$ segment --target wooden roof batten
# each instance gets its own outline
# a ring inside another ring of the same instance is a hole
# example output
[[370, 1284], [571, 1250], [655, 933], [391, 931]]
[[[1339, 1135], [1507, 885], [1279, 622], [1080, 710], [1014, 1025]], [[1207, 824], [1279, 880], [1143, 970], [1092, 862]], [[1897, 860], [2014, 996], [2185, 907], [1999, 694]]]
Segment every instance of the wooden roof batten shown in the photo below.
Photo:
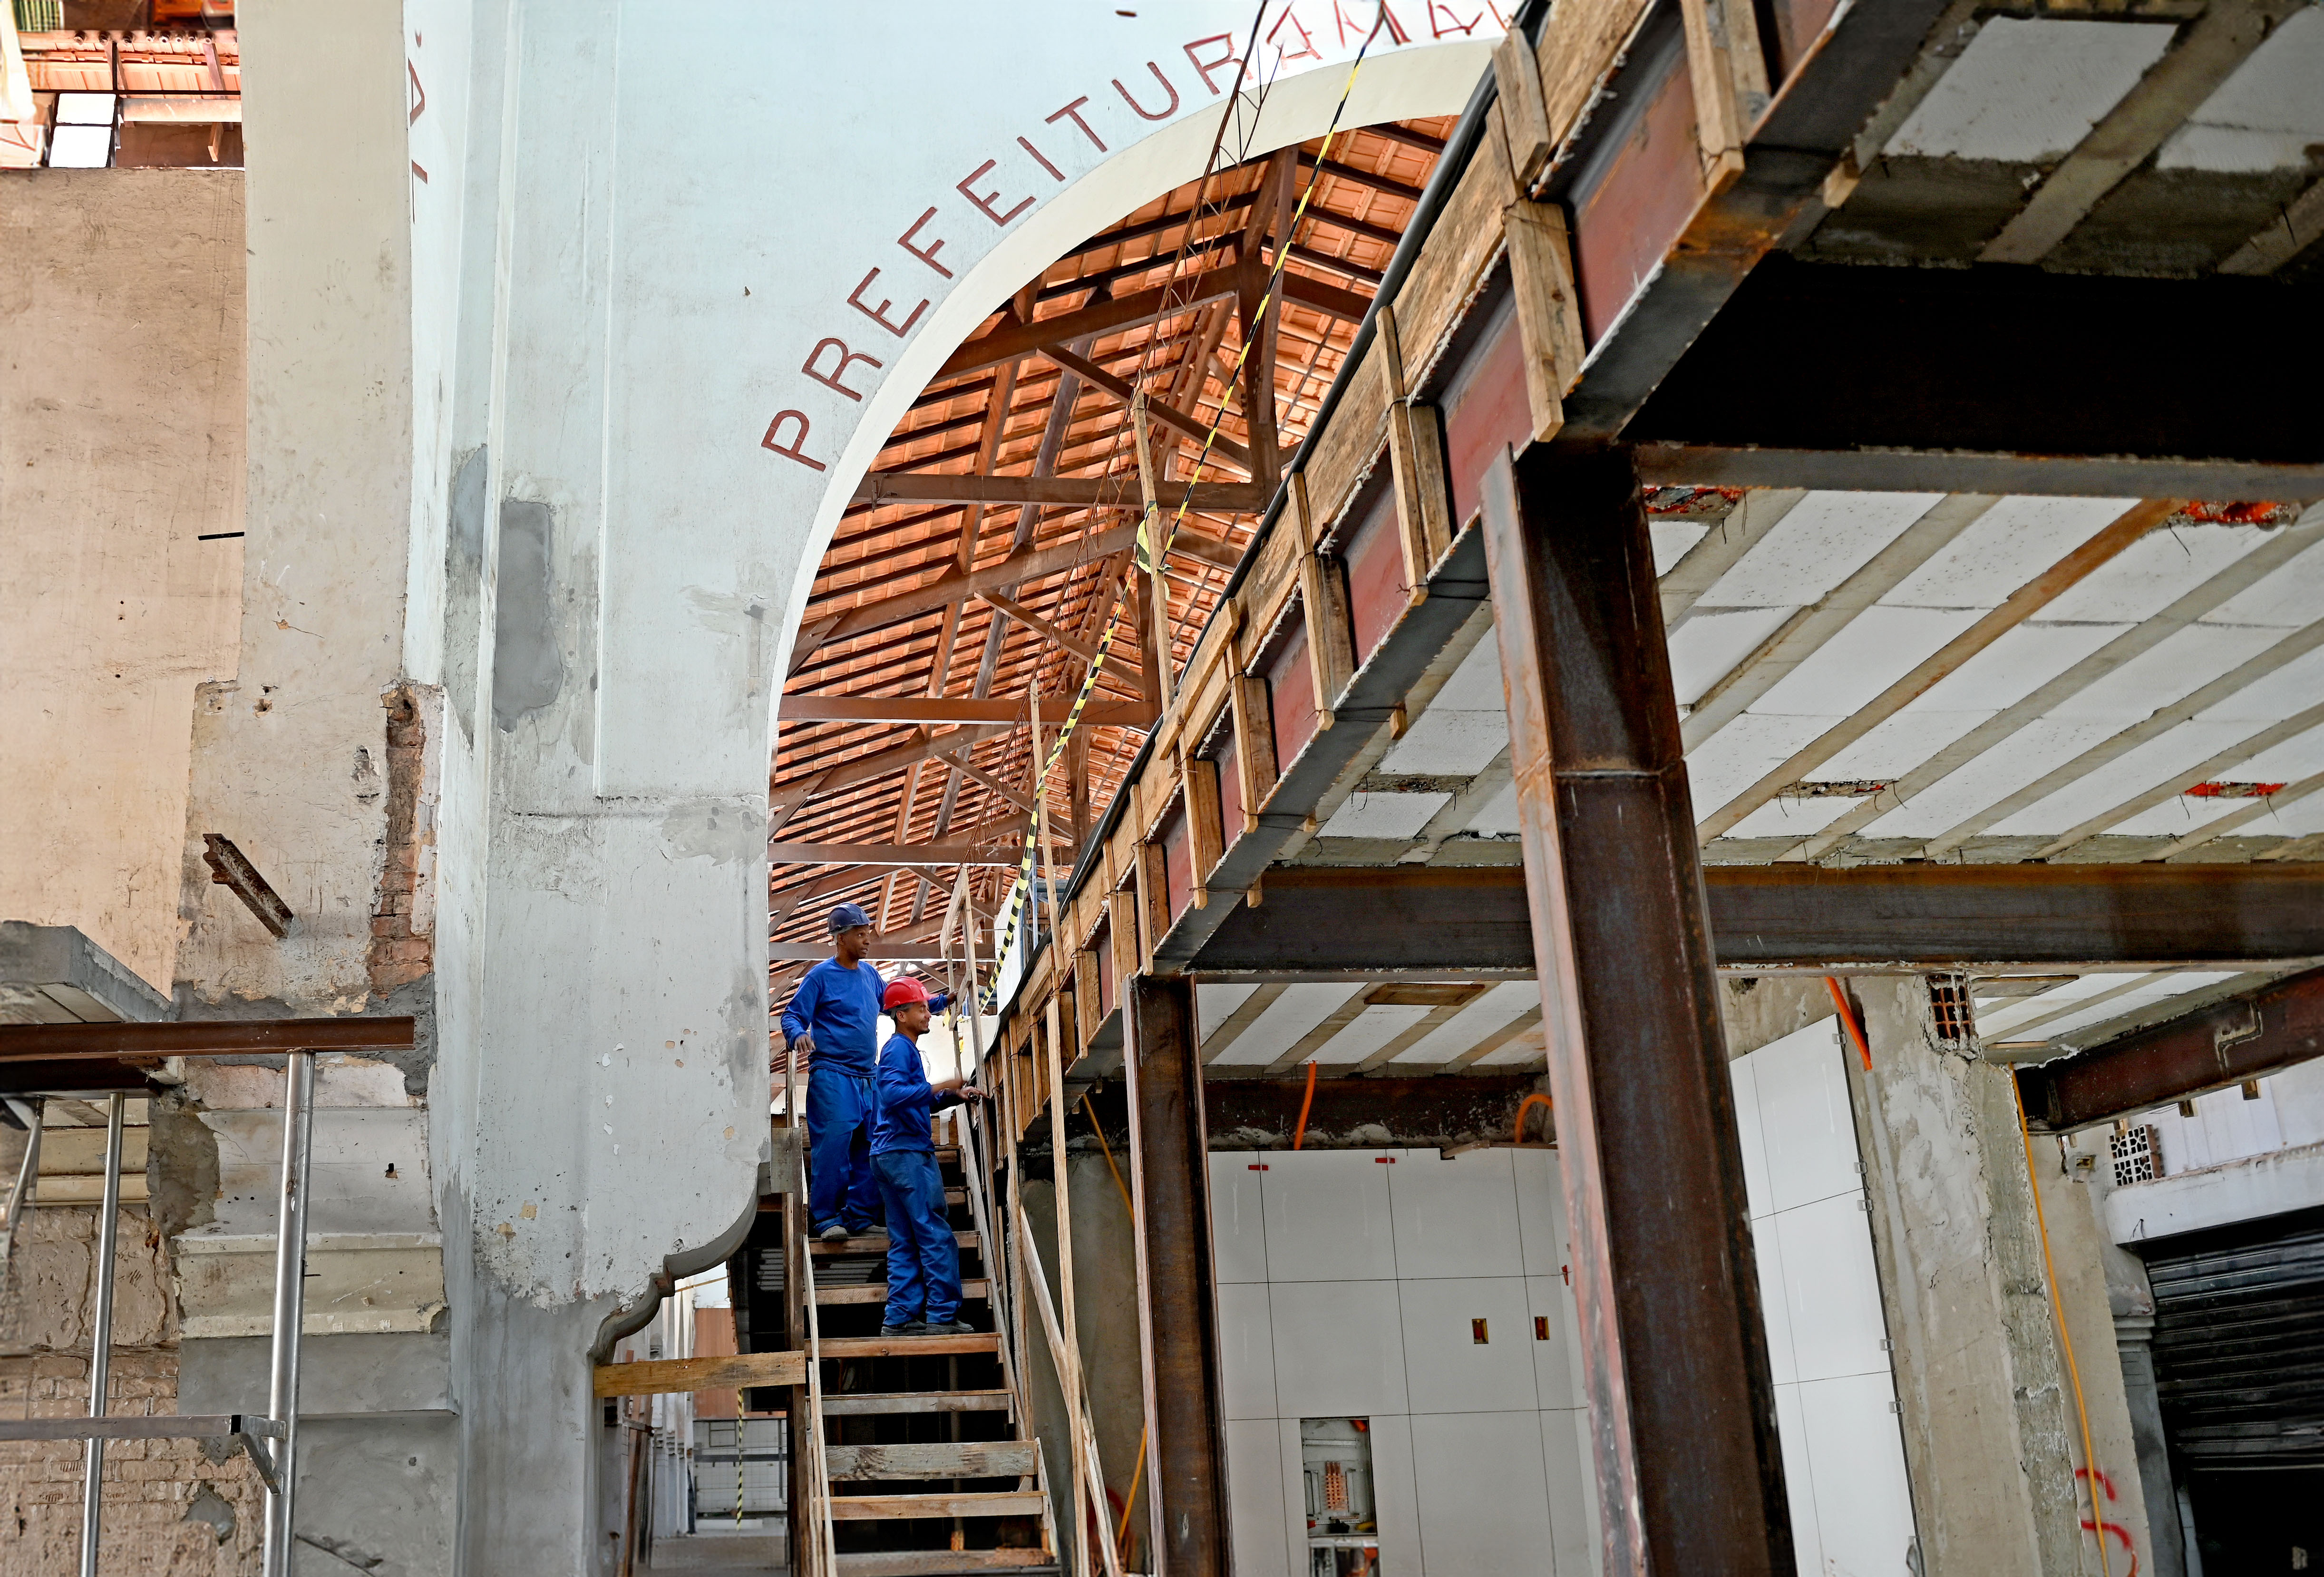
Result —
[[[1032, 803], [1024, 697], [1037, 690], [1054, 729], [1120, 605], [1121, 622], [1053, 795], [1052, 825], [1078, 840], [1153, 722], [1162, 670], [1178, 669], [1279, 482], [1282, 425], [1314, 412], [1316, 380], [1334, 371], [1369, 301], [1360, 284], [1399, 233], [1408, 202], [1442, 142], [1423, 125], [1341, 133], [1285, 271], [1286, 287], [1232, 375], [1296, 194], [1291, 156], [1265, 157], [1213, 176], [1197, 213], [1191, 182], [1050, 264], [951, 357], [882, 448], [819, 573], [795, 650], [770, 795], [770, 929], [780, 952], [821, 943], [819, 899], [855, 896], [901, 938], [949, 891], [960, 824], [988, 825]], [[1157, 615], [1148, 591], [1124, 598], [1142, 488], [1126, 438], [1128, 406], [1142, 388], [1157, 420], [1156, 490], [1166, 511], [1190, 502], [1163, 576], [1170, 605]], [[1010, 872], [969, 865], [982, 902], [995, 903]], [[1166, 284], [1181, 244], [1202, 249]], [[1206, 436], [1212, 453], [1198, 478], [1190, 468]], [[1278, 359], [1277, 337], [1300, 346], [1300, 357]], [[775, 973], [779, 990], [797, 960], [782, 957]], [[807, 855], [848, 859], [839, 872]], [[1003, 510], [1015, 529], [990, 529]]]

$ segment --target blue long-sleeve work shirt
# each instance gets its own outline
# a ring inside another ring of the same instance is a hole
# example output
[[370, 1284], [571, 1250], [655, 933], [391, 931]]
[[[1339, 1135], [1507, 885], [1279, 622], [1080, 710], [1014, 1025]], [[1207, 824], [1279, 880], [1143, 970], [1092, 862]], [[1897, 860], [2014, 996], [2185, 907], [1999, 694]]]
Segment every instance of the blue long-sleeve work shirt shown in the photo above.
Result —
[[780, 1016], [786, 1040], [795, 1043], [803, 1032], [813, 1036], [815, 1065], [861, 1077], [871, 1077], [875, 1071], [877, 1028], [885, 982], [874, 966], [866, 961], [849, 970], [835, 958], [817, 963], [808, 973]]
[[936, 1093], [927, 1078], [917, 1043], [899, 1033], [890, 1037], [881, 1050], [877, 1065], [877, 1106], [871, 1148], [874, 1155], [892, 1151], [930, 1151], [933, 1148], [929, 1120], [931, 1111], [946, 1109], [963, 1102], [958, 1093]]

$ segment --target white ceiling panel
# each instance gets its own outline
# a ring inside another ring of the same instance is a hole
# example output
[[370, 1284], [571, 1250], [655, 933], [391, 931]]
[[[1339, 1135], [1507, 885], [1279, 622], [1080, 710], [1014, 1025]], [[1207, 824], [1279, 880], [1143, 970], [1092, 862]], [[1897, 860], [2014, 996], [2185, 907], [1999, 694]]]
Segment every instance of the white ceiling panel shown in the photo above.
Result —
[[1545, 1027], [1536, 1022], [1504, 1045], [1479, 1058], [1469, 1065], [1478, 1069], [1494, 1069], [1542, 1063], [1545, 1056]]
[[[2267, 625], [2288, 629], [2311, 622], [2324, 608], [2324, 543], [2319, 543], [2202, 617], [2205, 623]], [[2313, 505], [2301, 519], [2324, 518], [2324, 505]]]
[[1922, 711], [1916, 705], [1883, 722], [1817, 770], [1817, 778], [1827, 781], [1871, 779], [1894, 780], [1992, 716], [1993, 712]]
[[1698, 611], [1668, 639], [1675, 696], [1682, 705], [1690, 705], [1746, 658], [1797, 610], [1787, 606]]
[[2042, 617], [2052, 622], [2136, 622], [2149, 618], [2262, 545], [2270, 535], [2255, 527], [2194, 523], [2151, 530], [2044, 608]]
[[1751, 713], [1845, 716], [1859, 710], [1983, 616], [1977, 608], [1893, 608], [1877, 605], [1858, 616], [1752, 706]]
[[2282, 23], [2274, 32], [2164, 144], [2156, 160], [2159, 167], [2241, 173], [2310, 167], [2315, 144], [2324, 142], [2324, 12], [2310, 5]]
[[1490, 764], [1509, 744], [1508, 723], [1502, 710], [1464, 711], [1432, 705], [1415, 720], [1382, 759], [1379, 769], [1386, 773], [1471, 777]]
[[[2252, 808], [2252, 798], [2181, 796], [2124, 821], [2109, 831], [2133, 835], [2183, 835], [2223, 816]], [[2316, 729], [2251, 758], [2223, 776], [2225, 781], [2293, 784], [2324, 771], [2324, 728]], [[2236, 830], [2242, 835], [2266, 835], [2267, 829], [2258, 821]]]
[[[2310, 651], [2242, 688], [2200, 715], [2202, 721], [2272, 721], [2284, 718], [2324, 702], [2324, 647]], [[2324, 608], [2318, 609], [2319, 616], [2324, 616]]]
[[1864, 802], [1861, 798], [1831, 796], [1811, 798], [1777, 798], [1754, 810], [1722, 835], [1734, 838], [1790, 836], [1803, 837], [1819, 831]]
[[1231, 1066], [1269, 1064], [1286, 1051], [1335, 1010], [1365, 988], [1364, 982], [1333, 982], [1292, 983], [1225, 1049], [1212, 1065]]
[[1840, 720], [1838, 716], [1766, 715], [1746, 712], [1689, 755], [1687, 762], [1695, 811], [1703, 815], [1718, 808]]
[[1416, 836], [1437, 811], [1452, 800], [1449, 793], [1360, 793], [1351, 794], [1321, 828], [1319, 836], [1334, 837], [1401, 839]]
[[2010, 162], [2041, 162], [2071, 151], [2167, 49], [2175, 29], [2168, 24], [2015, 20], [1989, 18], [1959, 59], [1890, 138], [1886, 152]]
[[2012, 705], [2132, 627], [2127, 624], [2080, 623], [2066, 625], [2031, 622], [2012, 628], [1908, 706], [1907, 713], [1922, 711], [1943, 712], [1997, 711]]
[[2181, 630], [2060, 704], [2051, 715], [2062, 719], [2134, 722], [2179, 700], [2284, 638], [2282, 631], [2248, 626], [2218, 626], [2197, 623]]
[[1792, 606], [1817, 601], [1869, 559], [1943, 496], [1932, 493], [1811, 492], [1706, 593], [1702, 602], [1711, 607]]
[[1463, 659], [1430, 703], [1430, 706], [1467, 711], [1504, 712], [1506, 702], [1497, 635], [1489, 631]]
[[2135, 747], [2089, 775], [1997, 824], [1987, 831], [1998, 835], [2060, 833], [2192, 768], [2254, 732], [2248, 724], [2189, 723]]
[[1489, 835], [1517, 833], [1520, 831], [1517, 788], [1512, 780], [1489, 798], [1468, 822], [1464, 830], [1477, 834]]
[[1313, 1060], [1330, 1067], [1361, 1062], [1425, 1018], [1430, 1010], [1426, 1006], [1406, 1004], [1369, 1004], [1356, 1018], [1313, 1055]]
[[2038, 721], [1919, 793], [1863, 830], [1866, 836], [1936, 836], [2077, 756], [2117, 731], [2111, 722], [2070, 723], [2046, 719]]
[[1531, 980], [1498, 982], [1450, 1019], [1405, 1050], [1389, 1065], [1408, 1063], [1434, 1065], [1447, 1062], [1503, 1028], [1523, 1013], [1540, 1005], [1538, 982]]
[[2038, 994], [2012, 1001], [2006, 1008], [1978, 1014], [1977, 1031], [1982, 1038], [2006, 1038], [2015, 1026], [2043, 1017], [2073, 1002], [2112, 991], [2126, 983], [2126, 976], [2115, 973], [2096, 973], [2083, 976]]
[[2141, 1011], [2233, 977], [2229, 972], [2190, 972], [2169, 975], [2161, 981], [2111, 999], [2088, 1010], [2041, 1025], [2034, 1032], [2042, 1038], [2052, 1039]]
[[1697, 520], [1649, 518], [1649, 530], [1657, 578], [1665, 574], [1709, 533], [1712, 523]]
[[2131, 507], [2136, 500], [2012, 496], [2002, 499], [1879, 602], [1887, 606], [1996, 608], [2021, 586], [2062, 558]]
[[1198, 1026], [1198, 1040], [1205, 1039], [1239, 1008], [1258, 989], [1255, 985], [1201, 982], [1196, 987], [1196, 1005]]

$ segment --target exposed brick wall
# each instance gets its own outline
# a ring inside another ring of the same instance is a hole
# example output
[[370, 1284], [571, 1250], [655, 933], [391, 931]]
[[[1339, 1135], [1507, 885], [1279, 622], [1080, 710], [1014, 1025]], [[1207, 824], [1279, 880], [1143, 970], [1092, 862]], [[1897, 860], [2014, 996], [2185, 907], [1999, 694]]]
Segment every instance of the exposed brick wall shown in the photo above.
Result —
[[[106, 1451], [99, 1571], [145, 1577], [243, 1577], [259, 1572], [263, 1487], [246, 1457], [224, 1455], [217, 1442], [180, 1441], [108, 1441]], [[57, 1577], [77, 1570], [84, 1479], [83, 1447], [78, 1443], [0, 1443], [0, 1577]], [[64, 1417], [86, 1413], [88, 1379], [86, 1355], [51, 1354], [0, 1359], [0, 1417]], [[178, 1355], [171, 1351], [115, 1351], [111, 1362], [111, 1413], [166, 1416], [176, 1411]]]
[[412, 686], [399, 686], [386, 693], [386, 817], [383, 852], [367, 958], [368, 975], [374, 991], [385, 994], [425, 977], [432, 971], [431, 927], [416, 923], [432, 826], [421, 806], [426, 768], [426, 721]]
[[[219, 1443], [189, 1441], [107, 1442], [100, 1550], [102, 1572], [210, 1577], [257, 1572], [262, 1489], [251, 1463]], [[13, 1257], [0, 1331], [0, 1418], [64, 1417], [86, 1414], [96, 1273], [96, 1209], [51, 1206], [34, 1210]], [[118, 1415], [168, 1415], [177, 1411], [177, 1332], [165, 1246], [144, 1206], [123, 1206], [115, 1262], [115, 1335], [107, 1411]], [[0, 1577], [58, 1577], [77, 1569], [84, 1468], [80, 1443], [0, 1443]]]

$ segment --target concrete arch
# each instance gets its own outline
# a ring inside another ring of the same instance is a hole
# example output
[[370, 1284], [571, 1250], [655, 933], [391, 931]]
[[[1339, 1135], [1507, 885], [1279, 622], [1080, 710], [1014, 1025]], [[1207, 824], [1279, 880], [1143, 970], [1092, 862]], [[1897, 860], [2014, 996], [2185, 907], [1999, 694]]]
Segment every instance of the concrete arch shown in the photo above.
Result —
[[[833, 459], [801, 560], [804, 570], [794, 588], [787, 630], [795, 634], [819, 561], [860, 479], [871, 467], [882, 443], [948, 355], [1036, 271], [1121, 216], [1200, 175], [1216, 131], [1223, 100], [1207, 97], [1129, 145], [1117, 146], [1038, 201], [947, 288], [930, 309], [924, 327], [856, 410], [834, 412], [835, 432], [844, 434], [844, 446]], [[1469, 98], [1500, 33], [1489, 20], [1489, 39], [1397, 47], [1383, 35], [1350, 84], [1350, 55], [1296, 63], [1268, 83], [1263, 107], [1248, 130], [1230, 129], [1230, 148], [1247, 141], [1252, 158], [1324, 134], [1346, 90], [1342, 127], [1459, 113]], [[1221, 83], [1232, 81], [1232, 65], [1214, 73]]]

